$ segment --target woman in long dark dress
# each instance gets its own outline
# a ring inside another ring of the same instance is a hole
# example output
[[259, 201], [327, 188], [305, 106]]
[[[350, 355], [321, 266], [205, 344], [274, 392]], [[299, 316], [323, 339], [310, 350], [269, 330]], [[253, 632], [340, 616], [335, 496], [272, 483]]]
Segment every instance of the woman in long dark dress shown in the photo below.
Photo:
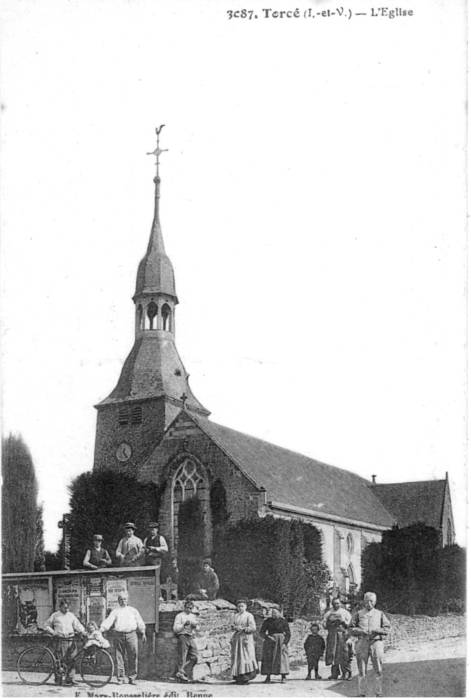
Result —
[[261, 668], [261, 673], [267, 676], [264, 682], [267, 683], [271, 682], [271, 675], [276, 675], [281, 674], [281, 682], [284, 683], [289, 672], [289, 661], [288, 646], [291, 636], [289, 626], [287, 622], [282, 616], [278, 609], [273, 608], [271, 617], [266, 619], [263, 623], [260, 630], [260, 634], [264, 641]]

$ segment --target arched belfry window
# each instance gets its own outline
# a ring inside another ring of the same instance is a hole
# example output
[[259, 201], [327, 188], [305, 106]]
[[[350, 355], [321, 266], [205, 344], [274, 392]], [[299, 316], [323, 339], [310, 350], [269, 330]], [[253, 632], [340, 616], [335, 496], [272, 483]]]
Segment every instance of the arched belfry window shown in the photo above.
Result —
[[140, 303], [137, 309], [137, 326], [138, 330], [143, 330], [144, 328], [144, 324], [143, 309], [141, 304]]
[[152, 330], [156, 328], [156, 318], [158, 310], [156, 303], [152, 301], [148, 304], [147, 309], [147, 315], [149, 323], [148, 329]]
[[161, 314], [162, 312], [162, 320], [163, 326], [162, 326], [164, 331], [170, 331], [172, 330], [171, 323], [171, 310], [169, 305], [165, 303], [162, 307]]

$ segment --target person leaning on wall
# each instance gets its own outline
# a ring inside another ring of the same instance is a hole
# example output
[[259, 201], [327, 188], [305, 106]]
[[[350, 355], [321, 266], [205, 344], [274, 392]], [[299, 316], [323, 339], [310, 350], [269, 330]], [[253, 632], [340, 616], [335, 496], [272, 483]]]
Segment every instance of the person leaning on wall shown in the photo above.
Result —
[[93, 543], [92, 548], [87, 551], [83, 561], [84, 568], [97, 569], [113, 565], [112, 564], [111, 558], [107, 550], [102, 547], [103, 537], [99, 534], [95, 534], [93, 537]]

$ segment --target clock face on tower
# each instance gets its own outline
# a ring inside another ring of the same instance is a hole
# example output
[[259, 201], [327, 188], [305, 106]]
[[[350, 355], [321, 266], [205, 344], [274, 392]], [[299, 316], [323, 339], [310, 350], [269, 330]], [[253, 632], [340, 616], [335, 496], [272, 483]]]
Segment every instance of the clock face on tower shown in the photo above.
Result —
[[132, 453], [132, 449], [130, 445], [126, 443], [121, 443], [117, 449], [116, 452], [116, 456], [118, 460], [124, 462], [128, 460], [131, 457]]

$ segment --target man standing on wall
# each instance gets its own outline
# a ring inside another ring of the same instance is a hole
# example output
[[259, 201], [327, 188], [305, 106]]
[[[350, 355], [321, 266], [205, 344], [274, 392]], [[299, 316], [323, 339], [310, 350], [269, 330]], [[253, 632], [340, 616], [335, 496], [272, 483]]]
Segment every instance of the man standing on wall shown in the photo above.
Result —
[[[69, 686], [76, 685], [74, 681], [75, 669], [74, 663], [71, 663], [77, 655], [77, 649], [74, 637], [75, 633], [86, 635], [84, 627], [73, 613], [69, 611], [68, 601], [64, 599], [59, 601], [59, 610], [52, 614], [45, 623], [44, 627], [45, 631], [54, 636], [56, 644], [56, 651], [59, 658], [64, 660], [66, 668], [68, 668], [65, 684]], [[56, 684], [60, 684], [62, 680], [60, 676], [56, 675], [55, 678]]]
[[161, 565], [163, 557], [168, 554], [168, 546], [164, 537], [159, 534], [159, 526], [157, 522], [149, 522], [149, 536], [144, 540], [145, 556], [145, 565], [150, 566]]
[[366, 697], [367, 684], [366, 677], [368, 661], [371, 656], [375, 679], [375, 691], [376, 697], [382, 697], [382, 670], [384, 654], [384, 645], [383, 640], [390, 630], [390, 623], [383, 612], [375, 609], [377, 597], [375, 593], [367, 592], [364, 596], [364, 604], [362, 609], [354, 614], [352, 621], [351, 635], [359, 638], [355, 650], [359, 672], [358, 679], [360, 697]]
[[128, 597], [127, 593], [121, 593], [118, 598], [119, 607], [114, 609], [101, 625], [100, 632], [105, 632], [114, 627], [115, 647], [116, 651], [117, 673], [117, 679], [119, 684], [125, 683], [125, 663], [124, 658], [126, 652], [127, 654], [129, 684], [136, 684], [138, 665], [138, 646], [137, 631], [142, 635], [142, 641], [146, 643], [146, 637], [145, 624], [140, 614], [135, 608], [128, 606]]
[[126, 567], [138, 566], [140, 564], [143, 553], [143, 545], [142, 540], [134, 535], [135, 527], [134, 523], [129, 522], [124, 525], [125, 537], [120, 540], [116, 552], [116, 556], [119, 566]]

